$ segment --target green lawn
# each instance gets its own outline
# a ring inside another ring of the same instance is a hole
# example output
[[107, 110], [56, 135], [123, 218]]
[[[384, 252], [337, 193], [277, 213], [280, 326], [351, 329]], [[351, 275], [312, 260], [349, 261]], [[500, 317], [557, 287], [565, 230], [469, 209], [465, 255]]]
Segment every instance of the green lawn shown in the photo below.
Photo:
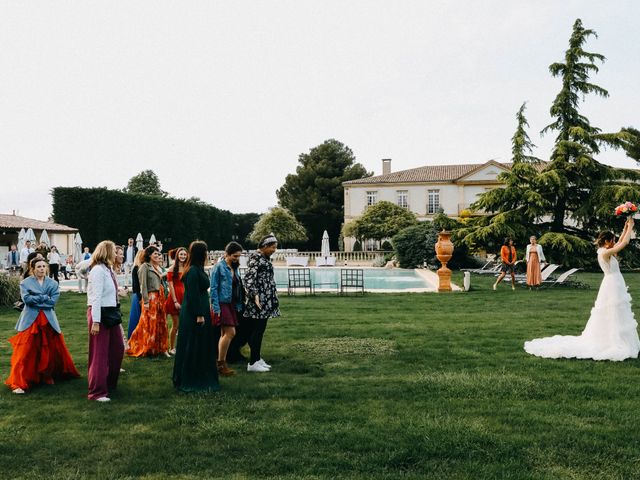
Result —
[[[87, 336], [84, 315], [84, 296], [68, 293], [63, 295], [57, 310], [69, 348], [84, 378], [54, 386], [38, 387], [23, 397], [13, 396], [7, 387], [0, 391], [0, 478], [98, 478], [195, 479], [218, 478], [246, 479], [263, 478], [402, 478], [627, 479], [640, 477], [640, 360], [629, 360], [622, 363], [537, 359], [522, 350], [524, 340], [556, 333], [579, 334], [587, 319], [597, 292], [600, 275], [584, 274], [580, 277], [594, 286], [589, 290], [511, 291], [505, 283], [497, 293], [490, 290], [491, 279], [474, 279], [471, 293], [368, 295], [364, 297], [337, 298], [332, 296], [282, 298], [283, 317], [269, 323], [263, 354], [274, 370], [266, 374], [239, 373], [237, 377], [223, 380], [221, 393], [210, 395], [176, 394], [171, 384], [172, 359], [125, 359], [120, 387], [109, 405], [86, 401]], [[0, 375], [4, 380], [9, 372], [10, 347], [6, 339], [12, 335], [17, 312], [0, 309]], [[640, 299], [640, 274], [625, 274], [632, 296]]]

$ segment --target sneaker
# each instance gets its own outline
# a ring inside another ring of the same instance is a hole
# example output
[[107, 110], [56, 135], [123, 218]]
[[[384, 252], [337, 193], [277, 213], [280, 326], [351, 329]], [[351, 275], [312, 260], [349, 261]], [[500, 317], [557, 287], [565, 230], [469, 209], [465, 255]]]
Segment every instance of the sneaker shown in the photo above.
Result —
[[512, 286], [512, 290], [515, 291], [516, 289], [516, 287], [514, 286]]
[[18, 387], [12, 390], [12, 393], [17, 394], [24, 394], [25, 392], [24, 390]]
[[177, 349], [173, 348], [168, 352], [172, 355], [175, 355], [176, 354], [176, 350]]
[[255, 363], [258, 363], [264, 367], [270, 370], [271, 370], [271, 366], [268, 364], [261, 358], [260, 360]]
[[247, 372], [269, 372], [270, 370], [266, 367], [265, 367], [258, 361], [257, 361], [252, 364], [247, 364]]
[[493, 290], [496, 291], [497, 289], [497, 284], [494, 283], [493, 286]]
[[126, 370], [122, 368], [120, 368], [120, 373], [122, 373], [126, 372]]
[[104, 403], [106, 402], [110, 402], [110, 398], [108, 397], [101, 397], [95, 400], [98, 402]]

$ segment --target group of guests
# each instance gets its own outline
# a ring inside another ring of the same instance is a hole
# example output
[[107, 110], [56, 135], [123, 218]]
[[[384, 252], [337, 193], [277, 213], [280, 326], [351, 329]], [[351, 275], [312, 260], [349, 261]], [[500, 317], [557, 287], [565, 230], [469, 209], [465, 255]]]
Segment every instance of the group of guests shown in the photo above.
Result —
[[[41, 257], [46, 259], [48, 264], [48, 275], [57, 282], [59, 283], [59, 277], [62, 276], [67, 280], [75, 268], [73, 256], [69, 255], [65, 256], [59, 252], [55, 245], [49, 246], [42, 242], [35, 248], [32, 247], [31, 241], [26, 241], [24, 246], [19, 253], [16, 244], [11, 245], [5, 259], [5, 268], [11, 272], [19, 272], [23, 274], [29, 269], [29, 256], [34, 253], [38, 253]], [[82, 256], [90, 255], [88, 248], [85, 248], [85, 252]]]
[[[537, 237], [532, 235], [526, 249], [524, 260], [527, 266], [526, 275], [526, 284], [531, 288], [536, 288], [540, 286], [542, 282], [542, 266], [546, 261], [541, 244], [537, 244]], [[517, 252], [512, 238], [505, 238], [500, 253], [502, 263], [499, 276], [493, 286], [493, 290], [497, 290], [498, 285], [502, 282], [508, 272], [511, 277], [512, 290], [515, 290], [516, 279], [515, 276], [515, 265], [517, 261]]]
[[[274, 273], [270, 258], [277, 248], [277, 239], [270, 234], [262, 239], [256, 252], [250, 254], [246, 272], [241, 278], [239, 271], [239, 260], [243, 250], [240, 244], [232, 242], [226, 246], [224, 256], [213, 268], [210, 275], [205, 270], [208, 260], [208, 246], [202, 241], [193, 241], [188, 250], [181, 247], [169, 253], [174, 262], [166, 273], [162, 268], [162, 256], [158, 248], [152, 245], [136, 253], [131, 273], [133, 294], [127, 336], [120, 323], [120, 298], [127, 294], [118, 285], [116, 274], [126, 260], [126, 247], [119, 247], [110, 241], [100, 242], [91, 256], [88, 277], [87, 300], [87, 321], [89, 336], [88, 375], [88, 399], [103, 402], [110, 402], [110, 395], [117, 387], [124, 354], [134, 357], [174, 355], [173, 384], [179, 391], [218, 391], [220, 376], [233, 376], [236, 372], [228, 366], [227, 354], [236, 359], [242, 358], [241, 349], [248, 343], [250, 350], [250, 358], [247, 365], [247, 372], [268, 372], [271, 368], [261, 357], [262, 342], [268, 319], [280, 315]], [[38, 384], [49, 383], [79, 376], [65, 343], [54, 309], [60, 294], [58, 283], [47, 276], [49, 264], [39, 255], [30, 260], [29, 269], [21, 283], [21, 293], [25, 306], [16, 326], [17, 334], [9, 340], [13, 346], [10, 377], [4, 382], [18, 395]], [[172, 318], [172, 330], [168, 332], [167, 315]]]

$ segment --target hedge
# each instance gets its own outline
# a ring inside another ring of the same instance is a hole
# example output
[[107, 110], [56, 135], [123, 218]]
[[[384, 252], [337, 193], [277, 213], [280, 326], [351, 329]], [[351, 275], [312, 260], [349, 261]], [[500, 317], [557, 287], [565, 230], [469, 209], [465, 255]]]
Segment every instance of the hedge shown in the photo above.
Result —
[[235, 214], [204, 203], [187, 200], [146, 195], [125, 193], [121, 191], [102, 188], [57, 187], [52, 190], [53, 204], [53, 217], [55, 222], [71, 226], [79, 230], [84, 244], [92, 249], [102, 240], [109, 239], [124, 245], [129, 237], [136, 237], [138, 232], [142, 233], [146, 243], [152, 232], [163, 243], [165, 251], [176, 246], [188, 246], [193, 239], [203, 239], [211, 249], [222, 249], [233, 237], [248, 247], [246, 240], [259, 216], [253, 213], [245, 214]]

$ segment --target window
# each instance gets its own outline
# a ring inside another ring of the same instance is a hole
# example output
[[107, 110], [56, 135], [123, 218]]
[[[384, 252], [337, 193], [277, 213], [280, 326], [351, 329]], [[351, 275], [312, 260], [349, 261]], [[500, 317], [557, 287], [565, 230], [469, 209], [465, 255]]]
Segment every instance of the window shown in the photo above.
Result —
[[408, 209], [408, 191], [406, 190], [398, 190], [397, 193], [397, 205], [403, 208]]
[[366, 206], [370, 206], [375, 204], [377, 200], [377, 191], [367, 191], [366, 194]]
[[439, 190], [428, 190], [428, 195], [427, 214], [433, 214], [437, 213], [440, 208], [439, 194]]

